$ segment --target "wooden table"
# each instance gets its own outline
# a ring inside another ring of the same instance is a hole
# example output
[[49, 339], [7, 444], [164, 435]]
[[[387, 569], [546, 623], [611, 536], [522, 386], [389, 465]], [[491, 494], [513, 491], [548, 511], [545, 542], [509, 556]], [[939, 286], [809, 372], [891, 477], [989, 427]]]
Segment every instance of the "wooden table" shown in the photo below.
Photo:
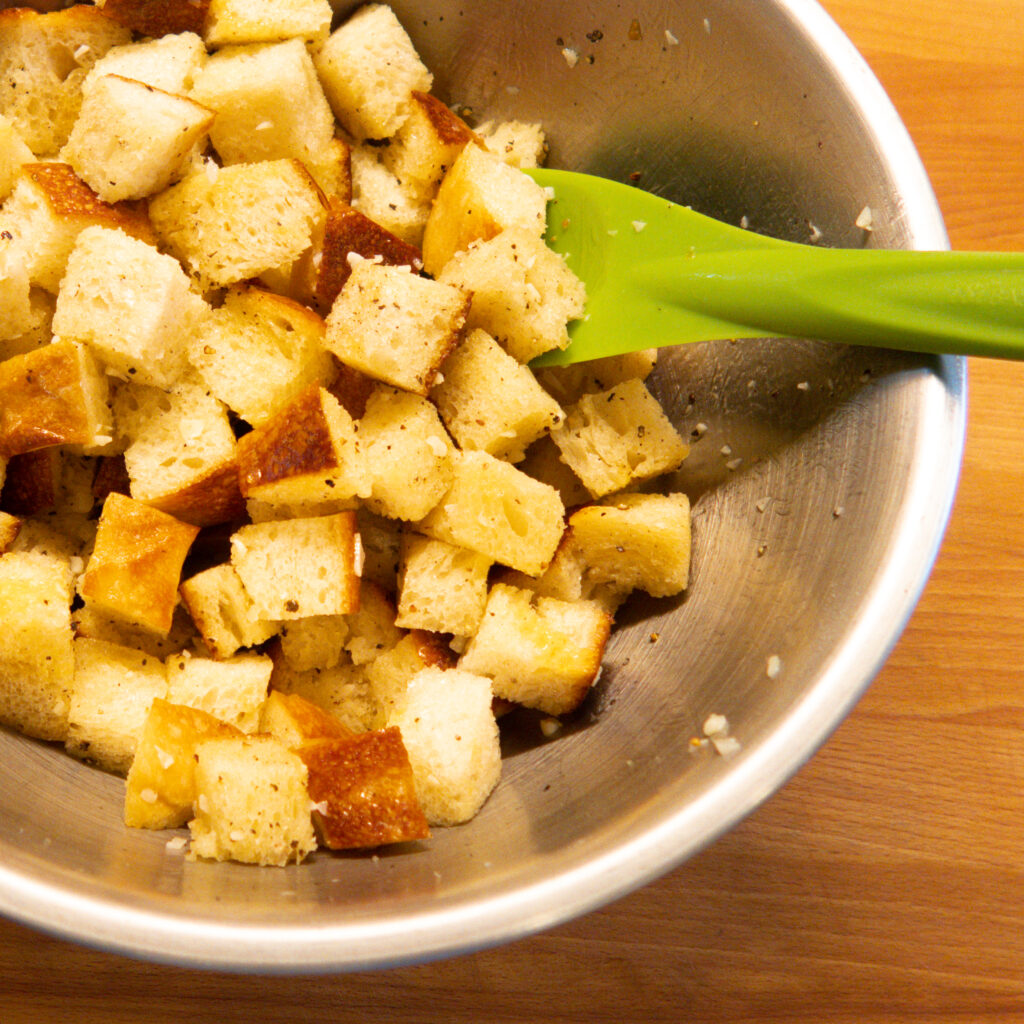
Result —
[[[0, 1023], [31, 1024], [67, 1018], [82, 1024], [285, 1021], [676, 1022], [971, 1022], [1024, 1020], [1024, 423], [1024, 366], [972, 361], [967, 453], [954, 515], [931, 581], [904, 636], [867, 696], [816, 758], [769, 803], [709, 850], [653, 885], [583, 919], [505, 948], [428, 966], [355, 977], [253, 979], [145, 965], [45, 938], [14, 924], [0, 921]], [[932, 177], [955, 248], [1024, 249], [1024, 0], [825, 0], [825, 5], [864, 53], [901, 111]]]

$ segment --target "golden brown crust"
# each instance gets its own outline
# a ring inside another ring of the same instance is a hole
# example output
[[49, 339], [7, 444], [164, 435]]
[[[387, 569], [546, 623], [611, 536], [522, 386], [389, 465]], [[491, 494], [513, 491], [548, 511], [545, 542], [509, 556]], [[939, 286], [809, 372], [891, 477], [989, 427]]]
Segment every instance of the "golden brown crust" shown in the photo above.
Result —
[[204, 31], [210, 0], [138, 0], [105, 0], [103, 11], [116, 22], [143, 35], [151, 37], [188, 32], [202, 35]]
[[17, 517], [0, 511], [0, 553], [4, 553], [9, 549], [16, 539], [21, 529], [21, 521]]
[[56, 499], [59, 458], [56, 448], [47, 448], [15, 455], [9, 460], [0, 501], [0, 508], [9, 513], [22, 516], [32, 516], [53, 507]]
[[[297, 693], [287, 693], [272, 689], [268, 696], [264, 711], [264, 716], [279, 715], [281, 721], [294, 736], [301, 737], [300, 743], [330, 739], [344, 739], [352, 737], [353, 733], [339, 719], [323, 708]], [[267, 730], [261, 719], [261, 730], [277, 734], [277, 730], [272, 726]]]
[[246, 511], [245, 501], [240, 491], [237, 461], [233, 458], [208, 472], [200, 478], [176, 491], [149, 499], [149, 504], [184, 522], [200, 527], [206, 527], [235, 522], [243, 518]]
[[474, 131], [457, 115], [437, 97], [430, 94], [414, 90], [411, 95], [414, 102], [418, 104], [434, 131], [439, 142], [445, 146], [457, 146], [480, 140]]
[[356, 369], [338, 361], [337, 363], [338, 371], [328, 390], [349, 414], [353, 420], [360, 420], [365, 413], [367, 402], [378, 384], [374, 379]]

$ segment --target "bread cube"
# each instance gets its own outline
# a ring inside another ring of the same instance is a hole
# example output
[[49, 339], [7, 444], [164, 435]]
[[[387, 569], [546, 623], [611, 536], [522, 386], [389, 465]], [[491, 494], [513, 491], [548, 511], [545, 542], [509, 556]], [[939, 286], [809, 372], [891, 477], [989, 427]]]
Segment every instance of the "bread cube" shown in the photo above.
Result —
[[475, 241], [485, 241], [510, 228], [518, 228], [540, 238], [545, 232], [547, 193], [530, 178], [478, 144], [471, 144], [464, 147], [444, 177], [432, 206], [423, 237], [424, 264], [427, 272], [436, 277], [455, 254], [464, 251]]
[[382, 652], [365, 666], [365, 673], [373, 694], [380, 706], [384, 720], [390, 722], [397, 714], [399, 708], [404, 706], [409, 682], [424, 668], [450, 669], [455, 666], [456, 659], [452, 651], [438, 634], [415, 629], [407, 633], [392, 647]]
[[607, 391], [619, 384], [632, 379], [646, 380], [657, 363], [658, 349], [654, 348], [567, 365], [539, 367], [535, 372], [539, 383], [563, 406], [575, 404], [583, 395]]
[[143, 241], [155, 241], [145, 208], [127, 202], [114, 204], [104, 203], [75, 173], [67, 163], [31, 163], [22, 166], [11, 195], [4, 205], [0, 219], [4, 228], [12, 234], [13, 244], [21, 254], [31, 283], [55, 295], [65, 273], [67, 261], [79, 233], [89, 226], [118, 228]]
[[436, 282], [412, 273], [408, 269], [361, 261], [354, 264], [351, 274], [327, 317], [326, 346], [343, 362], [377, 379], [419, 395], [427, 395], [441, 364], [460, 339], [471, 297], [458, 288]]
[[561, 423], [564, 415], [559, 405], [538, 383], [532, 372], [510, 355], [485, 331], [477, 329], [470, 332], [449, 356], [442, 367], [441, 380], [430, 393], [447, 427], [462, 450], [479, 450], [513, 463], [520, 462], [533, 442]]
[[346, 738], [353, 735], [338, 719], [324, 709], [296, 693], [285, 693], [274, 690], [269, 693], [260, 713], [259, 732], [272, 735], [290, 749], [294, 749], [311, 740]]
[[33, 328], [37, 316], [32, 303], [32, 289], [24, 255], [11, 234], [7, 231], [6, 235], [0, 236], [0, 359], [5, 359], [40, 346], [35, 344], [19, 345], [18, 340]]
[[350, 636], [350, 624], [347, 616], [341, 615], [309, 616], [290, 621], [282, 627], [280, 638], [280, 652], [290, 667], [298, 671], [332, 668], [349, 660], [344, 647]]
[[150, 200], [149, 208], [150, 221], [166, 248], [196, 276], [204, 290], [230, 285], [291, 264], [310, 247], [325, 218], [325, 199], [302, 162], [290, 159], [238, 164], [220, 168], [209, 162]]
[[498, 340], [514, 358], [525, 364], [546, 351], [566, 348], [569, 343], [567, 323], [583, 315], [586, 295], [583, 283], [567, 266], [563, 257], [548, 248], [542, 239], [528, 230], [513, 228], [501, 232], [492, 238], [472, 243], [466, 251], [453, 255], [437, 279], [471, 292], [474, 298], [466, 322], [470, 328], [482, 328]]
[[309, 53], [302, 39], [294, 38], [284, 42], [263, 45], [227, 47], [212, 55], [197, 76], [191, 95], [193, 100], [217, 113], [210, 131], [210, 139], [223, 164], [230, 164], [292, 158], [307, 162], [324, 157], [334, 137], [334, 118], [318, 79]]
[[0, 11], [0, 110], [9, 120], [36, 156], [53, 156], [65, 142], [79, 111], [82, 83], [90, 67], [110, 48], [131, 41], [130, 32], [99, 9], [85, 4], [77, 4], [69, 9], [42, 13], [23, 7], [8, 7]]
[[345, 614], [357, 610], [359, 598], [359, 579], [357, 565], [358, 535], [353, 511], [323, 517], [266, 522], [242, 527], [231, 536], [231, 562], [253, 602], [257, 617], [274, 620], [289, 620], [315, 615]]
[[7, 464], [0, 502], [4, 511], [21, 516], [33, 516], [54, 507], [58, 491], [61, 465], [60, 454], [58, 448], [46, 448], [11, 456]]
[[364, 666], [342, 664], [329, 668], [300, 671], [293, 669], [281, 660], [275, 660], [275, 668], [271, 683], [273, 690], [301, 696], [331, 715], [350, 733], [361, 733], [384, 727], [384, 713], [367, 678]]
[[419, 249], [422, 245], [424, 233], [431, 207], [429, 202], [409, 190], [386, 165], [378, 147], [365, 144], [351, 147], [350, 162], [352, 206], [405, 242]]
[[384, 4], [372, 3], [362, 7], [329, 36], [315, 56], [316, 68], [335, 115], [348, 132], [358, 139], [383, 139], [394, 135], [407, 116], [410, 94], [414, 90], [429, 93], [433, 77], [420, 60], [408, 35], [391, 9]]
[[469, 548], [499, 563], [532, 575], [541, 573], [554, 554], [564, 528], [564, 506], [553, 488], [524, 474], [512, 465], [480, 451], [459, 452], [453, 463], [454, 475], [452, 486], [440, 502], [418, 525], [420, 532], [458, 547]]
[[74, 668], [70, 609], [72, 597], [71, 575], [65, 560], [27, 552], [9, 551], [0, 556], [0, 620], [5, 624], [0, 636], [0, 722], [30, 736], [45, 740], [63, 741], [66, 736]]
[[167, 698], [172, 703], [199, 708], [245, 733], [255, 732], [259, 725], [261, 709], [267, 695], [273, 664], [268, 656], [249, 652], [218, 660], [193, 656], [183, 652], [166, 660]]
[[168, 93], [149, 85], [116, 75], [103, 75], [94, 81], [85, 95], [79, 114], [60, 156], [105, 202], [144, 198], [164, 189], [181, 178], [189, 170], [194, 149], [203, 144], [214, 119], [214, 111], [186, 97]]
[[310, 43], [319, 43], [326, 39], [330, 28], [332, 9], [328, 0], [277, 0], [272, 4], [253, 2], [249, 0], [209, 0], [205, 29], [205, 40], [212, 49], [230, 44], [269, 43], [296, 37]]
[[429, 823], [433, 825], [454, 825], [467, 821], [477, 813], [497, 783], [502, 768], [497, 724], [492, 711], [492, 696], [490, 680], [461, 669], [422, 669], [409, 683], [404, 703], [390, 723], [400, 730], [413, 770], [419, 802]]
[[88, 93], [93, 84], [102, 76], [113, 75], [143, 83], [161, 91], [181, 96], [188, 96], [196, 73], [205, 63], [207, 54], [202, 39], [192, 30], [166, 34], [142, 33], [154, 38], [112, 47], [90, 69], [83, 84], [83, 94]]
[[548, 148], [544, 132], [540, 124], [513, 120], [502, 122], [488, 122], [477, 127], [477, 133], [482, 140], [485, 147], [511, 166], [522, 169], [535, 168], [541, 166], [546, 159]]
[[186, 3], [164, 0], [96, 0], [96, 6], [117, 23], [144, 36], [156, 38], [175, 33], [202, 34], [211, 0], [190, 0]]
[[35, 162], [35, 157], [10, 120], [0, 114], [0, 203], [6, 200], [13, 190], [22, 165]]
[[353, 191], [351, 165], [351, 147], [347, 141], [336, 135], [325, 150], [307, 162], [306, 167], [330, 204], [336, 201], [346, 204], [351, 203]]
[[137, 500], [112, 492], [104, 503], [98, 525], [95, 546], [79, 586], [79, 593], [85, 601], [96, 609], [159, 634], [167, 635], [172, 625], [182, 567], [188, 550], [199, 531], [197, 527], [182, 522]]
[[346, 203], [338, 201], [332, 203], [327, 217], [316, 280], [316, 301], [321, 308], [329, 310], [351, 273], [353, 260], [357, 257], [391, 266], [404, 266], [417, 273], [422, 269], [422, 256], [415, 246], [410, 245]]
[[325, 322], [312, 311], [291, 300], [256, 287], [241, 285], [229, 289], [222, 304], [202, 323], [189, 345], [190, 359], [216, 396], [243, 419], [255, 426], [266, 421], [276, 409], [297, 398], [313, 384], [328, 385], [334, 376], [334, 360], [323, 348]]
[[344, 643], [345, 651], [356, 665], [365, 665], [399, 642], [404, 633], [395, 623], [397, 610], [391, 596], [378, 585], [366, 579], [362, 579], [359, 588], [359, 607], [348, 616], [349, 634]]
[[242, 648], [257, 646], [277, 634], [278, 623], [257, 617], [252, 602], [233, 567], [227, 562], [205, 570], [182, 582], [179, 591], [185, 607], [202, 636], [203, 642], [212, 657], [221, 660], [229, 658]]
[[592, 497], [579, 478], [562, 460], [560, 451], [551, 438], [550, 433], [546, 433], [528, 449], [523, 460], [517, 464], [519, 469], [531, 476], [543, 481], [556, 489], [566, 509], [590, 502]]
[[75, 669], [70, 704], [65, 748], [71, 755], [94, 764], [104, 770], [123, 776], [129, 771], [152, 700], [166, 695], [167, 683], [163, 662], [144, 652], [99, 640], [77, 638], [74, 642]]
[[642, 381], [631, 379], [607, 391], [585, 396], [567, 410], [566, 420], [551, 435], [563, 458], [595, 498], [604, 496], [678, 468], [688, 454], [688, 447]]
[[271, 736], [246, 736], [239, 738], [207, 739], [197, 745], [195, 818], [188, 824], [192, 837], [190, 857], [279, 866], [301, 861], [317, 847], [311, 819], [306, 769], [300, 758]]
[[7, 552], [16, 539], [21, 528], [21, 520], [17, 517], [6, 512], [0, 512], [0, 554]]
[[[73, 610], [72, 621], [76, 637], [83, 637], [100, 640], [139, 650], [161, 660], [173, 654], [201, 645], [201, 639], [187, 613], [181, 605], [176, 608], [172, 620], [171, 628], [165, 636], [128, 622], [121, 618], [88, 605], [84, 605]], [[84, 566], [86, 559], [79, 557]]]
[[487, 584], [491, 561], [487, 556], [437, 540], [410, 533], [404, 536], [396, 624], [403, 628], [427, 630], [461, 636], [471, 636], [479, 626], [487, 599]]
[[180, 827], [190, 819], [197, 794], [195, 778], [196, 748], [206, 739], [240, 737], [241, 732], [200, 709], [173, 704], [159, 697], [152, 701], [137, 741], [135, 756], [128, 771], [123, 816], [126, 826], [138, 828], [161, 829]]
[[67, 341], [56, 342], [0, 363], [0, 457], [6, 458], [19, 453], [57, 445], [101, 446], [112, 439], [111, 415], [107, 402], [107, 383], [86, 346]]
[[491, 678], [495, 695], [552, 715], [563, 715], [576, 709], [597, 677], [612, 622], [611, 615], [596, 602], [567, 602], [553, 598], [535, 597], [527, 591], [498, 583], [492, 587], [480, 629], [469, 641], [459, 661], [459, 668]]
[[363, 453], [353, 420], [336, 399], [323, 388], [314, 385], [297, 398], [238, 440], [239, 485], [244, 498], [279, 504], [288, 503], [300, 504], [343, 499], [370, 493]]
[[401, 735], [395, 727], [341, 738], [315, 740], [302, 745], [296, 750], [309, 772], [308, 787], [313, 804], [313, 818], [322, 844], [330, 849], [368, 848], [430, 838], [429, 826], [417, 799], [415, 779]]
[[402, 528], [401, 522], [380, 516], [361, 505], [357, 510], [357, 520], [363, 554], [362, 578], [364, 582], [371, 582], [390, 594], [397, 590], [397, 576]]
[[431, 510], [446, 492], [452, 480], [451, 463], [456, 453], [434, 405], [421, 396], [382, 385], [370, 397], [358, 428], [369, 484], [366, 506], [379, 514], [402, 520], [419, 520]]

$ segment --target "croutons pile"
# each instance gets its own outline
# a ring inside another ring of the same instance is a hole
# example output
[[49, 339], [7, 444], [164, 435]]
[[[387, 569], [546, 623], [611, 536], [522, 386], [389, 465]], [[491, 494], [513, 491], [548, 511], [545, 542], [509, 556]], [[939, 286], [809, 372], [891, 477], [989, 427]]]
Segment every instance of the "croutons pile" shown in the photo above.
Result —
[[541, 129], [517, 122], [472, 127], [431, 94], [432, 78], [390, 8], [370, 3], [332, 31], [328, 0], [194, 0], [179, 4], [102, 0], [57, 12], [0, 10], [0, 480], [0, 722], [126, 778], [125, 823], [151, 829], [190, 827], [192, 857], [280, 865], [300, 861], [319, 846], [339, 850], [413, 841], [475, 816], [500, 777], [498, 713], [520, 705], [548, 720], [577, 710], [597, 676], [616, 609], [632, 589], [674, 595], [688, 584], [690, 511], [685, 495], [658, 493], [655, 479], [678, 467], [688, 450], [643, 381], [655, 363], [651, 353], [535, 374], [527, 364], [540, 353], [568, 344], [567, 323], [584, 312], [584, 286], [543, 242], [547, 195], [522, 170], [544, 157]]

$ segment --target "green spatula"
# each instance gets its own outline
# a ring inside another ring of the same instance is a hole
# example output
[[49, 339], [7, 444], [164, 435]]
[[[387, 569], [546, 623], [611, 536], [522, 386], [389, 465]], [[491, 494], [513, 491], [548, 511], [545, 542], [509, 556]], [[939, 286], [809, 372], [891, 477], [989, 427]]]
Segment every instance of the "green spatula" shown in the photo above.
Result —
[[538, 183], [554, 191], [548, 210], [548, 241], [587, 286], [587, 317], [570, 325], [570, 347], [541, 356], [534, 364], [566, 364], [658, 346], [731, 338], [798, 337], [933, 353], [1024, 358], [1024, 254], [827, 248], [780, 241], [725, 224], [631, 186], [578, 172], [544, 169], [529, 172]]

